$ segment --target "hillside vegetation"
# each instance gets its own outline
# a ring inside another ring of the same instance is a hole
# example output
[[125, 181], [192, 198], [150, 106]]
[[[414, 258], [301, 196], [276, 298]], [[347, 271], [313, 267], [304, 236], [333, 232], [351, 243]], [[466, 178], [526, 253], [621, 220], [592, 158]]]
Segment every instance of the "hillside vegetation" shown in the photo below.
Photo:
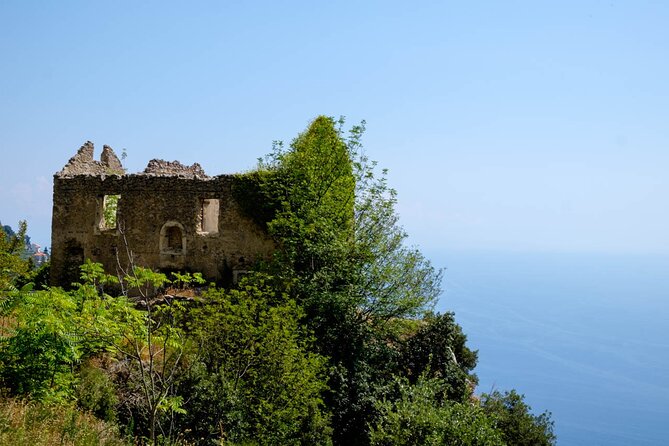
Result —
[[272, 259], [259, 265], [232, 290], [206, 283], [199, 274], [173, 272], [170, 276], [135, 265], [116, 277], [90, 261], [81, 266], [81, 280], [69, 291], [44, 285], [44, 274], [31, 273], [16, 252], [16, 237], [0, 232], [0, 386], [5, 397], [0, 416], [0, 439], [7, 444], [36, 444], [42, 428], [63, 444], [129, 444], [414, 445], [554, 445], [555, 439], [549, 414], [534, 415], [515, 391], [475, 396], [477, 352], [470, 349], [452, 313], [436, 314], [431, 311], [440, 293], [441, 275], [417, 249], [409, 247], [395, 211], [396, 194], [361, 151], [364, 123], [344, 132], [343, 121], [320, 116], [286, 148], [278, 142], [256, 170], [236, 176], [233, 192], [246, 211], [274, 239], [277, 249]]

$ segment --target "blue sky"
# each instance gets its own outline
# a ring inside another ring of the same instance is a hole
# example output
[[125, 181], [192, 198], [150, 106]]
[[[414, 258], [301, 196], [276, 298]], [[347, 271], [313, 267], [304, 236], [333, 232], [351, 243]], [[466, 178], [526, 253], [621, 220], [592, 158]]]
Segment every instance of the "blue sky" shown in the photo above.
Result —
[[126, 151], [129, 171], [140, 171], [152, 157], [201, 164], [210, 175], [246, 170], [271, 147], [272, 139], [290, 140], [317, 115], [346, 116], [351, 125], [365, 118], [369, 128], [364, 140], [368, 155], [390, 170], [390, 182], [399, 192], [399, 210], [412, 242], [429, 251], [460, 249], [640, 253], [668, 253], [669, 80], [669, 2], [639, 1], [354, 2], [56, 2], [0, 1], [0, 221], [15, 226], [18, 219], [27, 219], [33, 239], [49, 246], [52, 177], [85, 140]]

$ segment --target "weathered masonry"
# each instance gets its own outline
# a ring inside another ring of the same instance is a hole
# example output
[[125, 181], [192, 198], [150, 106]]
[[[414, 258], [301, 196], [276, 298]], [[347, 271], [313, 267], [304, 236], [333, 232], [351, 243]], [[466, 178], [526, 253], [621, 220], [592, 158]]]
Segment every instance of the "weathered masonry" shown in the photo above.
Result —
[[201, 272], [206, 278], [224, 283], [232, 283], [255, 262], [270, 255], [275, 245], [262, 229], [243, 213], [232, 195], [233, 176], [229, 175], [207, 176], [199, 165], [185, 166], [175, 161], [151, 160], [143, 173], [127, 174], [111, 147], [105, 146], [99, 161], [94, 160], [94, 146], [87, 141], [54, 178], [51, 274], [52, 285], [67, 286], [79, 278], [79, 266], [87, 259], [102, 263], [107, 272], [115, 273], [119, 265], [125, 267], [129, 264], [127, 250], [131, 250], [135, 264], [161, 270], [183, 270]]

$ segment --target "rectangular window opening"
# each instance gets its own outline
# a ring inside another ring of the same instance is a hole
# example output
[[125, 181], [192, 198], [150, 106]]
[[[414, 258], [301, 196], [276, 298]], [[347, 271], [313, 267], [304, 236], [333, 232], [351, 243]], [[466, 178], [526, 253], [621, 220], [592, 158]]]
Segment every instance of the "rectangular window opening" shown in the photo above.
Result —
[[118, 205], [121, 195], [104, 195], [102, 202], [101, 216], [99, 226], [101, 230], [107, 230], [116, 229], [118, 221], [117, 222]]
[[218, 233], [219, 209], [219, 199], [203, 199], [200, 204], [198, 232], [205, 234], [214, 234]]

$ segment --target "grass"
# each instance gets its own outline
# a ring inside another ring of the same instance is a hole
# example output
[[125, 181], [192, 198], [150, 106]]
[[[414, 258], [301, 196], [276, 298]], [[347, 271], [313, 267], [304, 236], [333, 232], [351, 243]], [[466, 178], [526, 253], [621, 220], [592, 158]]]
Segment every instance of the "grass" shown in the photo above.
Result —
[[132, 444], [121, 437], [116, 426], [99, 420], [89, 414], [79, 411], [74, 407], [59, 405], [50, 405], [13, 399], [0, 399], [0, 446], [18, 446], [22, 445], [37, 446], [67, 445], [76, 446], [102, 445], [109, 446], [127, 446]]

